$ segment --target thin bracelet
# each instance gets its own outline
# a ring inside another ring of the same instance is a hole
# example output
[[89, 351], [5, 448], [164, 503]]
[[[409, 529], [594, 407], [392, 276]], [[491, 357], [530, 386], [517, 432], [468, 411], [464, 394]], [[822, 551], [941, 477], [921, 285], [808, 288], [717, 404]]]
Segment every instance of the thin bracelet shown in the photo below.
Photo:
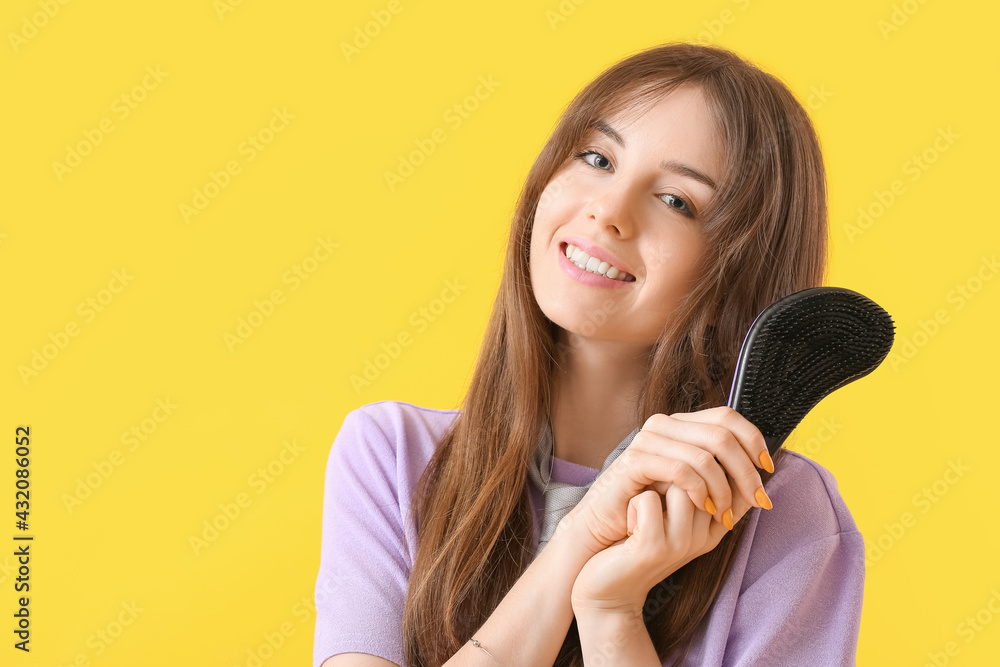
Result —
[[490, 652], [486, 650], [486, 648], [482, 646], [480, 642], [473, 638], [470, 640], [473, 645], [481, 650], [491, 657], [494, 661], [499, 662]]

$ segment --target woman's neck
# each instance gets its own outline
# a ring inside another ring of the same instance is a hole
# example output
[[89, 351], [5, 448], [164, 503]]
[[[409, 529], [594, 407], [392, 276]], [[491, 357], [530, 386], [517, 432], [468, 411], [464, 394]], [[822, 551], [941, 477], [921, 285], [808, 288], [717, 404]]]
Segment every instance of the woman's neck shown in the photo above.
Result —
[[625, 346], [620, 343], [607, 343], [587, 339], [572, 347], [560, 344], [559, 364], [553, 370], [553, 408], [550, 416], [554, 445], [554, 454], [557, 458], [600, 470], [607, 457], [638, 424], [634, 423], [635, 406], [646, 374], [649, 349]]

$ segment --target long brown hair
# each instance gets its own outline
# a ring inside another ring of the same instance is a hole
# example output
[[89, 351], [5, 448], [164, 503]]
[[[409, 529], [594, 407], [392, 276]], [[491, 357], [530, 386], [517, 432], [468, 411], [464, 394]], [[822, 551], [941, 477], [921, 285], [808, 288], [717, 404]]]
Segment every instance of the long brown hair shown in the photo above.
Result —
[[[532, 561], [533, 520], [526, 481], [529, 462], [536, 449], [544, 418], [551, 412], [551, 371], [561, 352], [557, 326], [542, 313], [532, 293], [529, 275], [529, 246], [536, 207], [544, 190], [596, 119], [651, 104], [683, 82], [698, 85], [704, 94], [725, 148], [725, 171], [703, 219], [706, 248], [696, 282], [649, 353], [649, 369], [636, 407], [636, 426], [655, 413], [689, 412], [725, 404], [743, 338], [756, 315], [775, 300], [794, 291], [823, 284], [827, 248], [827, 212], [825, 174], [818, 140], [806, 112], [779, 80], [723, 48], [671, 42], [630, 56], [602, 73], [572, 100], [530, 171], [516, 204], [500, 287], [462, 410], [440, 442], [418, 485], [413, 502], [419, 541], [409, 583], [402, 626], [406, 660], [411, 667], [438, 666], [448, 660], [482, 626]], [[746, 521], [740, 521], [715, 549], [690, 562], [651, 590], [642, 616], [661, 660], [690, 648], [690, 640], [726, 578], [739, 547]], [[582, 666], [580, 642], [574, 619], [556, 660], [556, 666]], [[780, 449], [774, 466], [781, 467]]]

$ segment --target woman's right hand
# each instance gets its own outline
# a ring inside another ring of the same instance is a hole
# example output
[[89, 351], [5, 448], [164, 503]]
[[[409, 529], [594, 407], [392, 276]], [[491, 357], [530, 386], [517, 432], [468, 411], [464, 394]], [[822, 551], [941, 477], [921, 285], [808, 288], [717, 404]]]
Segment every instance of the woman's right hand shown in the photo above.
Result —
[[562, 518], [555, 531], [556, 535], [569, 530], [593, 555], [627, 537], [630, 500], [651, 488], [664, 497], [671, 484], [683, 489], [697, 508], [703, 508], [731, 530], [733, 521], [731, 478], [734, 486], [752, 507], [771, 507], [755, 465], [773, 472], [773, 466], [762, 434], [751, 422], [730, 407], [723, 406], [689, 413], [655, 414], [648, 419], [622, 454], [601, 474], [578, 504]]

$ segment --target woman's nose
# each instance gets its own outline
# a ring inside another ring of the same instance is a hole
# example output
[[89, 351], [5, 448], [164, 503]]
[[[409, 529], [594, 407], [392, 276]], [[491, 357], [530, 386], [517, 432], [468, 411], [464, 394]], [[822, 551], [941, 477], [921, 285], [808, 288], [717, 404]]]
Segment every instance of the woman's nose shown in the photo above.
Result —
[[592, 220], [601, 225], [614, 227], [620, 235], [627, 236], [631, 234], [635, 223], [635, 201], [636, 195], [633, 187], [624, 179], [617, 179], [612, 183], [608, 183], [597, 189], [593, 190], [586, 206], [586, 215], [588, 220]]

